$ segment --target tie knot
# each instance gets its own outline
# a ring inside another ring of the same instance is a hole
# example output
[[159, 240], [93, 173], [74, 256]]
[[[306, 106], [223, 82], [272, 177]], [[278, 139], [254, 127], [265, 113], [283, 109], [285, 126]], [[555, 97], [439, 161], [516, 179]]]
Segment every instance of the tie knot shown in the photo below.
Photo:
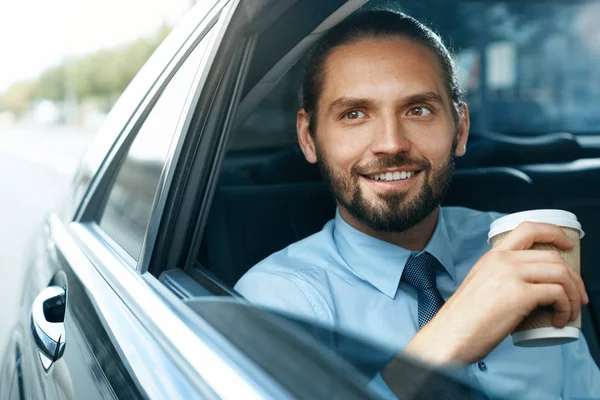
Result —
[[427, 252], [416, 255], [411, 255], [406, 264], [402, 276], [402, 280], [420, 292], [426, 290], [436, 287], [436, 269], [439, 264], [438, 260], [434, 256]]

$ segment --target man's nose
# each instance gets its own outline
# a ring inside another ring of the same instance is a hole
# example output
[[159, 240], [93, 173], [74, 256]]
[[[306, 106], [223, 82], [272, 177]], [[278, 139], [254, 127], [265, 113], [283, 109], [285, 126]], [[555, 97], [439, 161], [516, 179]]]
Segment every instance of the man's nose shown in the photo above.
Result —
[[386, 119], [381, 119], [379, 125], [373, 135], [373, 139], [371, 145], [371, 151], [375, 154], [396, 154], [409, 151], [411, 144], [408, 138], [405, 128], [401, 123], [396, 116], [385, 118]]

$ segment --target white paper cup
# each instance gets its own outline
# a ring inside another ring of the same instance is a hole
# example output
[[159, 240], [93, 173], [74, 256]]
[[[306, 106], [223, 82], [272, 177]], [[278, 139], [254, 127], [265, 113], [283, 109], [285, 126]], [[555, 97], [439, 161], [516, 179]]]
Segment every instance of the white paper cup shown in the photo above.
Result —
[[[561, 250], [550, 244], [534, 244], [531, 249], [557, 250], [576, 273], [580, 275], [580, 239], [584, 237], [584, 232], [574, 213], [561, 210], [533, 210], [508, 215], [498, 219], [491, 224], [488, 236], [488, 241], [492, 246], [496, 245], [522, 222], [537, 222], [553, 224], [561, 227], [569, 239], [575, 243], [574, 248], [567, 251]], [[554, 311], [552, 307], [539, 307], [530, 314], [517, 328], [512, 334], [513, 343], [518, 346], [525, 347], [536, 347], [558, 345], [578, 340], [581, 327], [581, 316], [575, 321], [569, 322], [566, 327], [560, 329], [553, 326]]]

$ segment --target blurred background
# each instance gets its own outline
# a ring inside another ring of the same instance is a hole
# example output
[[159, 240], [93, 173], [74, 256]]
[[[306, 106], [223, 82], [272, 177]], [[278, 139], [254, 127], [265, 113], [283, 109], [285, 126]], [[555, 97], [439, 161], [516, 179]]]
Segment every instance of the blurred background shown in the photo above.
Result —
[[89, 0], [38, 0], [18, 1], [0, 0], [0, 186], [0, 301], [2, 313], [0, 323], [0, 357], [19, 306], [19, 292], [26, 246], [48, 212], [55, 207], [68, 185], [80, 158], [95, 132], [116, 100], [145, 61], [188, 10], [195, 4], [197, 0], [105, 0], [101, 2]]

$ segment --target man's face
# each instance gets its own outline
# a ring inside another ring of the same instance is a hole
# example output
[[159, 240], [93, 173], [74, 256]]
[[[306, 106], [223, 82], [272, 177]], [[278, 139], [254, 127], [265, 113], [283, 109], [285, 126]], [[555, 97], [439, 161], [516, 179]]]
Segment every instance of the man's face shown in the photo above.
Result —
[[439, 205], [452, 175], [455, 155], [463, 155], [468, 133], [468, 114], [465, 106], [465, 117], [457, 124], [453, 117], [452, 104], [445, 87], [443, 71], [434, 53], [425, 46], [401, 37], [365, 39], [335, 48], [326, 60], [322, 92], [318, 103], [314, 136], [308, 133], [309, 116], [302, 109], [298, 115], [298, 132], [301, 146], [309, 162], [318, 162], [340, 207], [359, 223], [377, 232], [402, 232], [422, 221]]

